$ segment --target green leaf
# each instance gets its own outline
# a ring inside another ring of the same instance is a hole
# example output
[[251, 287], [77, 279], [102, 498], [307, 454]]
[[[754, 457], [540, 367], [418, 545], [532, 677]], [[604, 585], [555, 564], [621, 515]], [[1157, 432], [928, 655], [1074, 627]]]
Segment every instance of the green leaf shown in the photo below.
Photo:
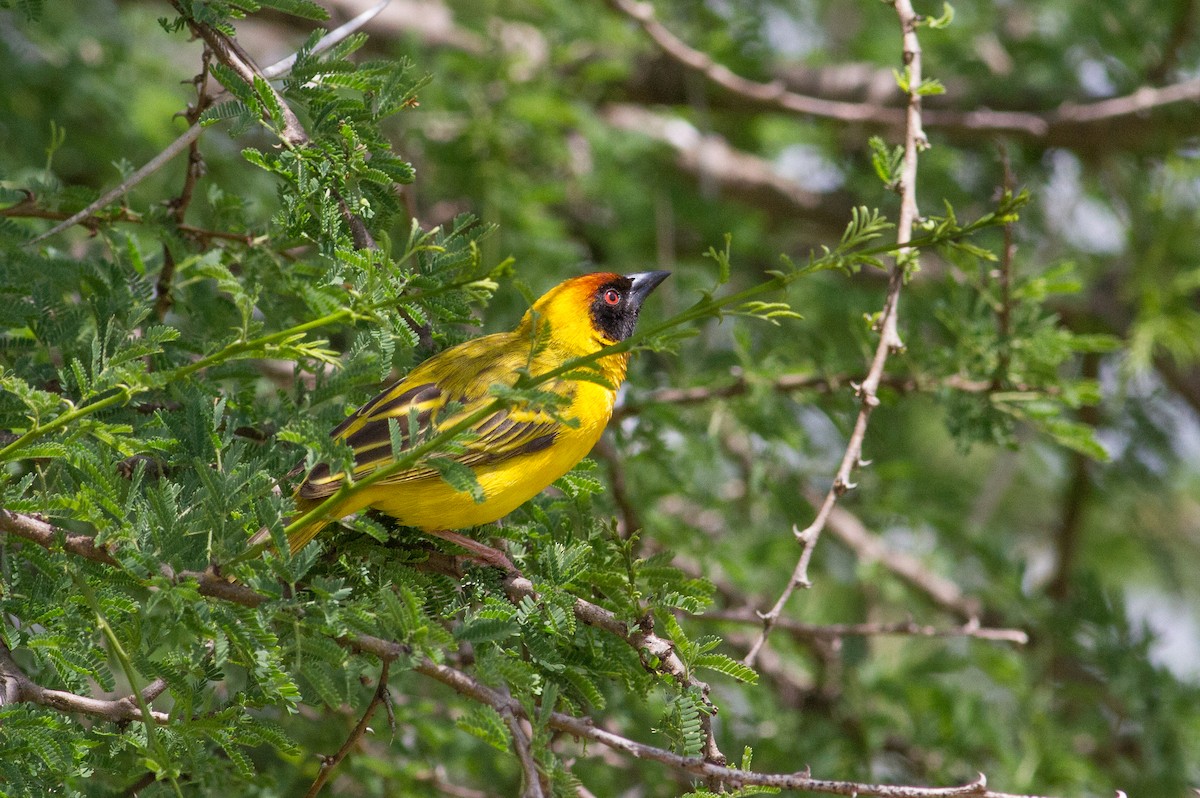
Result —
[[473, 706], [461, 717], [456, 722], [457, 727], [471, 734], [499, 751], [508, 752], [511, 742], [510, 731], [497, 711], [490, 706], [478, 705]]
[[462, 625], [455, 630], [455, 638], [461, 641], [476, 644], [489, 641], [500, 641], [517, 634], [519, 627], [516, 622], [508, 620], [481, 618]]
[[436, 470], [443, 480], [457, 491], [467, 493], [477, 503], [483, 503], [487, 498], [473, 470], [469, 467], [457, 461], [447, 457], [435, 457], [424, 461], [424, 464]]
[[706, 669], [716, 671], [732, 678], [740, 682], [751, 684], [758, 684], [758, 674], [751, 668], [723, 654], [717, 653], [708, 653], [698, 656], [692, 665], [698, 669]]
[[731, 249], [732, 235], [726, 232], [723, 239], [724, 245], [720, 251], [710, 246], [704, 256], [713, 260], [718, 265], [718, 285], [723, 285], [729, 282], [731, 275]]
[[954, 20], [955, 10], [953, 6], [947, 2], [943, 2], [943, 13], [937, 17], [925, 17], [922, 22], [932, 29], [944, 29], [950, 26]]
[[254, 0], [262, 6], [272, 8], [283, 13], [315, 21], [324, 21], [329, 19], [328, 11], [324, 8], [311, 0]]

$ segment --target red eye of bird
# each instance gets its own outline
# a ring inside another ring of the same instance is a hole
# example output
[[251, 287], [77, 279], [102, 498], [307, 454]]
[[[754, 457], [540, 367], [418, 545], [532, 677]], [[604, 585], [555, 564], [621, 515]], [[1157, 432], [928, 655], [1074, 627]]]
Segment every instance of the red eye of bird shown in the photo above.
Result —
[[621, 299], [620, 295], [615, 289], [608, 289], [604, 294], [604, 301], [609, 305], [618, 305]]

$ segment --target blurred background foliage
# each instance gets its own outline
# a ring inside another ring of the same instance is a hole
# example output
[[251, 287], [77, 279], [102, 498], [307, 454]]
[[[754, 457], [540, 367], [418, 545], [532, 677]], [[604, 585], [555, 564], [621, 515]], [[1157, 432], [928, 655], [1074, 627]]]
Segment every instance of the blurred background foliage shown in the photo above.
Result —
[[[714, 675], [717, 738], [726, 754], [754, 747], [754, 768], [868, 781], [945, 785], [986, 772], [994, 789], [1042, 794], [1179, 796], [1200, 778], [1200, 206], [1198, 5], [1191, 0], [1114, 4], [994, 1], [959, 5], [948, 28], [920, 30], [926, 73], [947, 87], [925, 101], [930, 149], [921, 154], [918, 203], [923, 213], [973, 219], [993, 210], [1005, 186], [1033, 197], [1008, 235], [994, 227], [972, 240], [997, 258], [928, 249], [899, 301], [905, 353], [892, 357], [854, 490], [815, 551], [812, 589], [794, 595], [762, 658], [755, 686]], [[838, 240], [854, 206], [877, 207], [894, 220], [899, 202], [876, 175], [869, 138], [900, 144], [901, 128], [794, 114], [724, 89], [659, 48], [616, 2], [392, 0], [351, 60], [403, 62], [414, 101], [361, 129], [381, 131], [416, 177], [397, 192], [362, 190], [380, 212], [368, 223], [393, 265], [369, 279], [295, 218], [287, 182], [244, 160], [245, 147], [277, 156], [277, 138], [262, 126], [231, 139], [224, 121], [200, 138], [204, 168], [185, 222], [252, 240], [181, 235], [163, 204], [180, 191], [185, 157], [141, 183], [120, 203], [140, 224], [109, 215], [24, 251], [20, 244], [120, 180], [180, 135], [203, 45], [165, 24], [176, 12], [164, 2], [0, 3], [0, 206], [38, 208], [2, 216], [6, 304], [92, 305], [50, 333], [9, 308], [0, 368], [42, 392], [85, 393], [61, 375], [114, 325], [140, 329], [166, 258], [183, 262], [164, 323], [184, 344], [145, 357], [152, 372], [213, 351], [252, 309], [263, 331], [285, 329], [405, 282], [415, 263], [442, 300], [398, 304], [319, 331], [331, 348], [250, 353], [301, 362], [306, 380], [235, 362], [177, 388], [154, 386], [166, 410], [112, 416], [61, 441], [88, 454], [43, 450], [6, 463], [4, 506], [128, 545], [131, 572], [152, 574], [157, 559], [197, 569], [288, 509], [267, 488], [384, 379], [458, 339], [510, 327], [539, 292], [582, 270], [674, 272], [645, 310], [651, 321], [682, 311], [715, 282], [718, 265], [704, 253], [731, 235], [734, 290]], [[805, 318], [773, 325], [734, 317], [703, 325], [675, 351], [637, 353], [618, 417], [579, 485], [561, 485], [501, 530], [531, 573], [554, 572], [536, 551], [552, 542], [595, 546], [597, 574], [636, 528], [639, 556], [667, 551], [682, 574], [712, 580], [708, 613], [677, 613], [689, 638], [718, 633], [728, 656], [742, 657], [800, 553], [791, 529], [808, 525], [836, 470], [858, 407], [853, 392], [876, 344], [868, 319], [882, 306], [884, 272], [820, 272], [794, 282], [785, 299]], [[3, 545], [5, 639], [28, 674], [47, 687], [108, 695], [129, 683], [80, 598], [90, 584], [142, 660], [174, 663], [164, 710], [191, 700], [229, 727], [146, 740], [142, 729], [17, 704], [3, 708], [1, 793], [24, 794], [59, 778], [69, 794], [130, 794], [147, 768], [161, 779], [138, 794], [171, 794], [168, 762], [181, 792], [280, 795], [302, 791], [365, 708], [379, 667], [366, 657], [322, 650], [329, 685], [292, 660], [254, 670], [253, 651], [289, 645], [283, 621], [170, 590], [157, 603], [104, 568], [6, 536]], [[654, 0], [654, 15], [679, 39], [745, 78], [874, 109], [898, 109], [899, 28], [888, 4], [840, 0]], [[395, 731], [377, 715], [374, 735], [339, 768], [332, 794], [517, 795], [522, 771], [492, 719], [468, 701], [399, 668], [392, 674]], [[405, 568], [412, 557], [354, 538], [339, 559], [279, 566], [355, 589], [365, 605], [394, 585], [445, 611], [418, 644], [519, 693], [545, 675], [532, 633], [456, 647], [451, 637], [496, 590], [484, 574], [463, 585]], [[575, 663], [604, 696], [591, 710], [608, 728], [659, 745], [688, 745], [671, 731], [671, 690], [654, 690], [635, 664], [602, 668], [612, 642], [589, 638]], [[555, 790], [576, 795], [566, 768], [596, 796], [667, 796], [689, 791], [689, 777], [557, 738]], [[182, 543], [149, 545], [164, 529], [130, 529], [113, 497], [157, 496], [153, 477], [113, 478], [113, 465], [137, 454], [165, 460]], [[264, 66], [302, 47], [315, 23], [270, 9], [233, 22], [242, 46]], [[906, 622], [948, 629], [973, 620], [1028, 631], [1028, 645], [962, 636], [832, 634], [802, 625]], [[449, 232], [464, 213], [480, 219], [477, 249], [451, 239], [443, 259], [409, 251], [411, 222]], [[203, 664], [205, 644], [251, 626], [224, 673]], [[896, 573], [901, 556], [961, 591], [951, 602]], [[306, 607], [348, 624], [352, 599], [315, 592]], [[22, 434], [29, 411], [7, 382], [2, 429]], [[1008, 111], [1044, 121], [1036, 131], [989, 124]], [[880, 546], [871, 557], [838, 530], [857, 526]], [[327, 0], [335, 24], [368, 4]], [[75, 635], [90, 641], [87, 655], [52, 653]], [[146, 637], [183, 626], [165, 654]], [[535, 661], [528, 671], [507, 671], [506, 656]], [[299, 103], [305, 123], [316, 128], [310, 97]], [[594, 591], [568, 581], [556, 587], [591, 598]], [[204, 472], [225, 457], [221, 485]], [[324, 639], [295, 632], [295, 650]], [[714, 395], [678, 402], [683, 387]]]

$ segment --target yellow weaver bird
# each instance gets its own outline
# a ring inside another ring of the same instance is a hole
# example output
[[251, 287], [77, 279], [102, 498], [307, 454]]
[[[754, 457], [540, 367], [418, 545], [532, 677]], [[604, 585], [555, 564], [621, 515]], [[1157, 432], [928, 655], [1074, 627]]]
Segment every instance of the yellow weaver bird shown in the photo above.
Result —
[[[394, 461], [389, 419], [395, 419], [402, 438], [402, 450], [410, 445], [410, 418], [416, 418], [419, 439], [462, 420], [494, 401], [489, 389], [494, 385], [513, 386], [523, 368], [536, 377], [631, 336], [644, 300], [670, 273], [653, 271], [622, 276], [612, 273], [587, 274], [564, 281], [536, 301], [514, 330], [469, 340], [431, 357], [347, 418], [330, 433], [354, 449], [353, 480], [360, 480]], [[404, 524], [453, 542], [502, 567], [511, 568], [501, 553], [454, 532], [499, 520], [542, 491], [586, 456], [600, 437], [611, 416], [618, 388], [626, 376], [628, 352], [602, 357], [595, 365], [611, 388], [589, 381], [555, 378], [539, 386], [569, 400], [556, 414], [517, 405], [496, 411], [471, 427], [475, 435], [453, 459], [470, 468], [483, 492], [482, 503], [449, 485], [432, 467], [418, 466], [390, 475], [335, 504], [325, 516], [291, 533], [288, 541], [293, 554], [315, 537], [328, 522], [367, 508], [377, 509]], [[347, 476], [320, 463], [306, 474], [294, 497], [300, 516], [337, 492]], [[264, 543], [269, 535], [262, 529], [250, 544]], [[441, 413], [452, 402], [451, 413]]]

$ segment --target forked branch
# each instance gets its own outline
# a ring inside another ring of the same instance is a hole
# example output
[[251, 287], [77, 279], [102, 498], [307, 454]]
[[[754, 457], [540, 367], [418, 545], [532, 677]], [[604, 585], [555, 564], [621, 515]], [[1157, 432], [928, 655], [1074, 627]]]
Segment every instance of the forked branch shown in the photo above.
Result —
[[792, 529], [802, 548], [800, 556], [786, 587], [771, 609], [763, 615], [763, 629], [745, 658], [746, 664], [752, 666], [792, 594], [797, 588], [810, 586], [808, 568], [817, 542], [839, 498], [855, 486], [851, 478], [856, 469], [866, 464], [862, 458], [864, 440], [871, 414], [879, 403], [878, 394], [888, 357], [905, 348], [898, 332], [898, 304], [902, 286], [915, 260], [915, 251], [908, 246], [912, 239], [913, 227], [918, 215], [916, 196], [918, 152], [928, 146], [922, 125], [920, 88], [922, 81], [921, 48], [916, 32], [918, 19], [910, 0], [893, 0], [902, 31], [903, 59], [909, 96], [906, 112], [906, 130], [899, 185], [901, 204], [897, 227], [897, 252], [891, 270], [884, 304], [875, 325], [880, 337], [868, 373], [856, 390], [859, 401], [859, 411], [847, 446], [832, 485], [821, 504], [815, 520], [803, 530]]

